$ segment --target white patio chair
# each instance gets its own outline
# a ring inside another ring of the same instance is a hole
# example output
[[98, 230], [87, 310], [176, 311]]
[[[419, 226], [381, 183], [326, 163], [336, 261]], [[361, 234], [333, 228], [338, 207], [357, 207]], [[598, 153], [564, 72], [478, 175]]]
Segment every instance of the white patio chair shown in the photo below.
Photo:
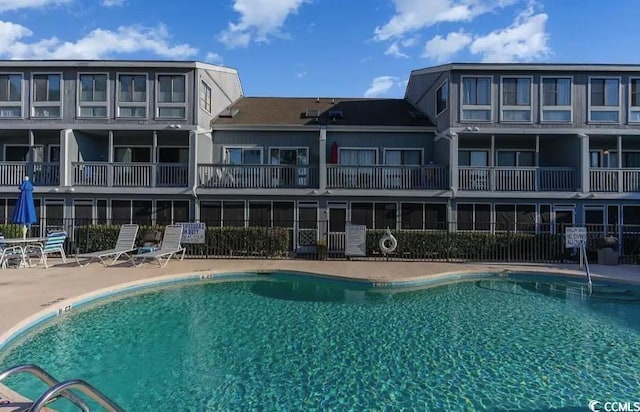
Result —
[[[140, 266], [146, 260], [155, 259], [158, 263], [160, 267], [164, 267], [172, 257], [177, 256], [181, 253], [180, 260], [183, 260], [186, 250], [181, 245], [182, 232], [183, 228], [181, 225], [168, 225], [165, 229], [163, 239], [159, 250], [133, 256], [132, 263], [136, 266]], [[163, 263], [162, 258], [166, 258]]]
[[[75, 258], [79, 266], [85, 266], [94, 261], [100, 261], [105, 267], [115, 263], [120, 257], [125, 256], [132, 260], [132, 252], [136, 250], [135, 243], [137, 234], [139, 227], [137, 224], [125, 224], [121, 226], [115, 248], [111, 249], [81, 254], [77, 254]], [[111, 258], [113, 260], [109, 263], [105, 262], [107, 258]], [[83, 264], [79, 261], [82, 259], [88, 260]]]

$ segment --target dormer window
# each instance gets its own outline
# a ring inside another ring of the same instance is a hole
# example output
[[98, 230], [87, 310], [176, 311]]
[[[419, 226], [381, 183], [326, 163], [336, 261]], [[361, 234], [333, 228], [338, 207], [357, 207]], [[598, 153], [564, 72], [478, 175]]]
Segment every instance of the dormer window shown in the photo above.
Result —
[[546, 122], [572, 122], [572, 107], [571, 78], [549, 78], [542, 78], [542, 98], [541, 121]]
[[448, 81], [446, 81], [436, 90], [436, 116], [440, 114], [446, 110], [448, 106]]
[[615, 123], [619, 122], [620, 116], [620, 78], [590, 78], [589, 87], [589, 122]]
[[491, 121], [491, 77], [462, 77], [462, 100], [461, 121]]
[[502, 115], [501, 120], [507, 122], [530, 122], [532, 117], [531, 114], [531, 78], [527, 77], [502, 77]]
[[107, 117], [107, 74], [79, 74], [79, 81], [78, 117], [102, 118]]
[[143, 74], [118, 74], [117, 111], [116, 116], [123, 118], [147, 118], [147, 76]]
[[0, 118], [22, 118], [22, 74], [0, 74]]

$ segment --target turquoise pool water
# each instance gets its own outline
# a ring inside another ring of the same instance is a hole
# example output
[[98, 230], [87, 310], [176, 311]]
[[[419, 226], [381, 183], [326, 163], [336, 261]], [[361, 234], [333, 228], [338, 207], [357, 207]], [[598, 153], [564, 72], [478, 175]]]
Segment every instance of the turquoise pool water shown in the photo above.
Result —
[[[586, 407], [590, 399], [605, 401], [640, 401], [640, 293], [629, 286], [610, 287], [597, 285], [593, 298], [586, 299], [580, 286], [549, 278], [493, 277], [410, 291], [396, 289], [374, 290], [333, 281], [315, 280], [281, 274], [241, 281], [189, 284], [135, 294], [72, 312], [28, 335], [0, 353], [0, 368], [22, 363], [37, 363], [61, 379], [76, 377], [89, 381], [129, 411], [308, 410], [542, 410]], [[43, 390], [29, 379], [10, 380], [9, 385], [35, 397]]]

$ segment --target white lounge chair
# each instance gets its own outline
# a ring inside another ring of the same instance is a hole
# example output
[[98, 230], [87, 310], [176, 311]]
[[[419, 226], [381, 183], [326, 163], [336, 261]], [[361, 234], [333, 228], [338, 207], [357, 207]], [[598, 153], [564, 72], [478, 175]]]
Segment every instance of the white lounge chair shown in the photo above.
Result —
[[[135, 243], [137, 234], [139, 227], [137, 224], [125, 224], [121, 226], [115, 248], [107, 250], [92, 252], [93, 253], [77, 254], [75, 258], [79, 266], [85, 266], [98, 259], [105, 267], [115, 263], [120, 257], [125, 256], [131, 260], [133, 255], [132, 252], [136, 250]], [[88, 260], [83, 264], [79, 261], [82, 259]], [[109, 258], [113, 260], [109, 263], [105, 260]]]
[[43, 244], [33, 244], [27, 245], [24, 249], [24, 255], [29, 261], [29, 266], [31, 266], [31, 258], [32, 256], [41, 258], [39, 262], [43, 264], [45, 268], [48, 268], [47, 257], [51, 253], [60, 254], [64, 263], [66, 263], [66, 256], [64, 250], [64, 243], [67, 237], [67, 233], [63, 231], [56, 231], [48, 234]]
[[[168, 225], [165, 229], [160, 249], [158, 250], [133, 256], [132, 263], [136, 266], [140, 266], [145, 260], [156, 259], [161, 268], [165, 266], [172, 257], [177, 256], [181, 253], [180, 260], [183, 260], [185, 252], [186, 251], [181, 245], [182, 232], [183, 228], [181, 225]], [[162, 258], [166, 258], [163, 263]]]

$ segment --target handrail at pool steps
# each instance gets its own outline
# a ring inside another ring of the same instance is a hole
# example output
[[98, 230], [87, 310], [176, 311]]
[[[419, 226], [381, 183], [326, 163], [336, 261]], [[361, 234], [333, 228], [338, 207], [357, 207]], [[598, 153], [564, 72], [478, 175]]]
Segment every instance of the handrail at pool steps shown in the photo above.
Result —
[[589, 266], [588, 259], [586, 251], [586, 242], [582, 241], [580, 244], [580, 251], [581, 255], [580, 259], [581, 265], [583, 261], [584, 263], [584, 267], [587, 278], [587, 280], [589, 296], [591, 296], [593, 288], [592, 283]]
[[79, 408], [82, 412], [90, 412], [91, 410], [85, 402], [71, 391], [71, 389], [77, 389], [99, 404], [108, 412], [123, 412], [124, 410], [106, 396], [89, 384], [81, 380], [76, 379], [60, 382], [43, 369], [36, 365], [26, 364], [12, 367], [4, 371], [0, 372], [0, 382], [11, 376], [23, 373], [29, 374], [39, 379], [47, 385], [47, 390], [35, 401], [30, 406], [28, 410], [31, 412], [39, 412], [42, 408], [63, 397]]

